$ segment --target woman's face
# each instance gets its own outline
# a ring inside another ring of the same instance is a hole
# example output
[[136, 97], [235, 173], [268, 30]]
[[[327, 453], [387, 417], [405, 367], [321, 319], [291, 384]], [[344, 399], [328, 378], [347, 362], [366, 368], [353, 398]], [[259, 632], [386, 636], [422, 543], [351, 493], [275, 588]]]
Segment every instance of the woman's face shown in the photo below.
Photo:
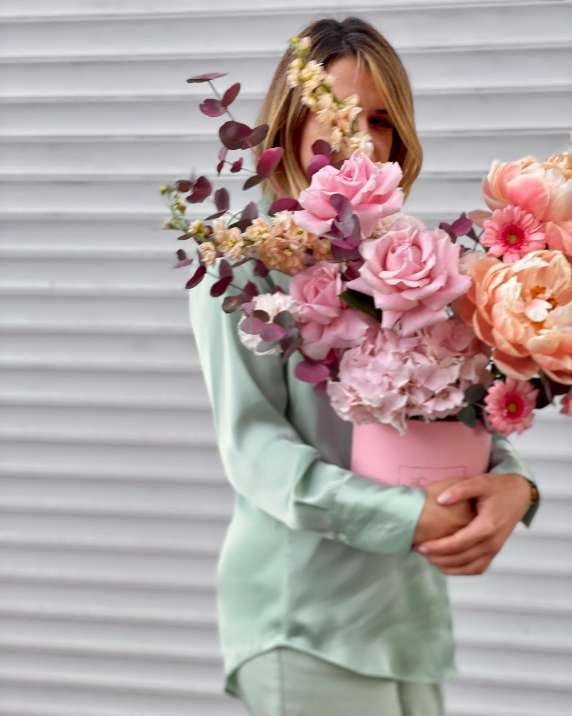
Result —
[[[358, 71], [357, 60], [352, 57], [344, 57], [333, 62], [327, 70], [334, 78], [332, 87], [337, 96], [342, 100], [356, 93], [359, 99], [358, 104], [362, 109], [355, 119], [359, 130], [369, 134], [374, 146], [374, 150], [371, 156], [372, 161], [389, 162], [393, 138], [393, 126], [388, 117], [384, 95], [377, 90], [370, 72], [366, 67]], [[305, 171], [313, 155], [311, 146], [318, 139], [329, 140], [330, 130], [318, 122], [315, 111], [310, 111], [302, 127], [300, 151], [300, 161]], [[339, 167], [346, 157], [336, 151], [332, 156], [332, 165]]]

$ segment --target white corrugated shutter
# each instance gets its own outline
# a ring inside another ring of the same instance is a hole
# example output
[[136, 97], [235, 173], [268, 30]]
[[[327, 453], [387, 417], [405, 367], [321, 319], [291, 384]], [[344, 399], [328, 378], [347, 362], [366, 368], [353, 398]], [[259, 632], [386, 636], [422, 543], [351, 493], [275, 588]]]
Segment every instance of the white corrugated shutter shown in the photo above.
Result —
[[[286, 11], [268, 0], [210, 0], [207, 13], [193, 0], [0, 0], [0, 60], [1, 68], [0, 403], [1, 555], [0, 716], [219, 716], [244, 713], [239, 704], [222, 693], [222, 673], [215, 618], [214, 577], [217, 556], [233, 500], [217, 455], [208, 403], [189, 326], [183, 272], [173, 270], [176, 235], [160, 229], [165, 212], [156, 187], [191, 170], [213, 172], [217, 148], [216, 123], [196, 110], [205, 88], [185, 84], [186, 77], [209, 70], [227, 71], [244, 86], [235, 115], [251, 122], [287, 37], [321, 14], [357, 14], [373, 22], [401, 52], [414, 86], [426, 164], [407, 208], [433, 224], [479, 204], [479, 183], [492, 158], [510, 159], [529, 152], [541, 156], [566, 148], [572, 114], [572, 10], [570, 2], [371, 1], [334, 3], [291, 0]], [[530, 531], [520, 524], [485, 576], [450, 579], [462, 677], [447, 687], [448, 716], [563, 716], [572, 712], [572, 502], [570, 426], [555, 413], [542, 415], [533, 431], [514, 441], [537, 475], [544, 501]], [[234, 179], [234, 200], [237, 204], [241, 184]]]

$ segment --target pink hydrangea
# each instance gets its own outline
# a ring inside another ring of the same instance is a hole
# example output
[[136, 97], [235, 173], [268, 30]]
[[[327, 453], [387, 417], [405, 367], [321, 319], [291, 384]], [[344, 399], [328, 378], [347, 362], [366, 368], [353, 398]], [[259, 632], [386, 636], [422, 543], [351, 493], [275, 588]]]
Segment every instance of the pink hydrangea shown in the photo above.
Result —
[[348, 287], [372, 296], [376, 307], [382, 310], [382, 327], [391, 328], [400, 320], [403, 335], [410, 335], [423, 328], [448, 318], [445, 307], [469, 289], [472, 279], [459, 273], [459, 259], [461, 246], [452, 242], [448, 234], [439, 228], [433, 231], [410, 221], [405, 217], [395, 221], [387, 232], [377, 239], [364, 242], [360, 245], [360, 252], [365, 262], [359, 269], [360, 276], [348, 283]]
[[491, 218], [483, 222], [484, 232], [480, 239], [480, 243], [489, 248], [488, 254], [498, 257], [502, 256], [505, 263], [513, 263], [529, 252], [546, 248], [546, 238], [542, 226], [533, 215], [516, 206], [508, 206], [502, 209], [498, 209], [494, 211]]
[[539, 391], [530, 381], [520, 381], [509, 376], [505, 381], [496, 381], [489, 387], [484, 399], [486, 406], [485, 410], [494, 431], [507, 436], [513, 432], [521, 433], [532, 426], [534, 416], [533, 411], [535, 407]]
[[292, 277], [290, 284], [290, 294], [294, 301], [294, 305], [291, 310], [299, 323], [303, 351], [310, 359], [321, 360], [326, 357], [331, 348], [342, 349], [353, 347], [361, 340], [367, 328], [379, 325], [373, 317], [352, 308], [337, 295], [344, 291], [345, 283], [340, 276], [341, 264], [322, 260]]
[[364, 152], [358, 150], [337, 169], [331, 165], [327, 165], [313, 175], [310, 186], [301, 192], [298, 200], [303, 209], [293, 212], [293, 221], [300, 227], [316, 235], [321, 235], [330, 230], [336, 211], [330, 202], [331, 195], [338, 193], [350, 200], [353, 211], [359, 218], [362, 237], [370, 236], [377, 221], [381, 218], [399, 211], [403, 202], [403, 191], [399, 186], [402, 176], [402, 169], [397, 162], [388, 162], [379, 168]]
[[[481, 382], [488, 384], [490, 375], [487, 370], [488, 358], [481, 343], [466, 339], [468, 330], [455, 318], [443, 324], [449, 328], [435, 335], [423, 330], [414, 336], [405, 337], [390, 329], [368, 330], [360, 344], [344, 353], [340, 362], [338, 380], [328, 382], [327, 389], [334, 409], [342, 419], [358, 424], [373, 423], [390, 423], [403, 435], [406, 431], [408, 418], [418, 416], [431, 420], [455, 415], [465, 404], [465, 391], [470, 385]], [[444, 347], [437, 345], [434, 340], [443, 339]]]

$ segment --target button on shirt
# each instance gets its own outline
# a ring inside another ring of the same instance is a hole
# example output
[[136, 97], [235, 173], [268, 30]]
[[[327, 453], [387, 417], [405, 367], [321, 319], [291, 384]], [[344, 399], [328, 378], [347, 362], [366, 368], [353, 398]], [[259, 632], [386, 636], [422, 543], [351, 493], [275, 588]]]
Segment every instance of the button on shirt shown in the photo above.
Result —
[[[189, 291], [190, 319], [212, 409], [219, 450], [226, 474], [235, 492], [233, 513], [217, 564], [217, 605], [220, 643], [224, 662], [224, 692], [237, 697], [236, 669], [249, 658], [277, 646], [290, 646], [365, 675], [436, 684], [457, 675], [452, 619], [446, 577], [422, 555], [411, 551], [416, 527], [427, 496], [422, 487], [393, 486], [350, 471], [352, 424], [339, 418], [326, 395], [316, 395], [313, 386], [294, 377], [294, 368], [302, 356], [297, 352], [282, 366], [280, 355], [258, 355], [243, 346], [236, 331], [242, 312], [226, 313], [221, 308], [223, 297], [211, 297], [210, 288], [217, 279], [207, 275], [199, 285]], [[490, 470], [499, 473], [515, 472], [534, 479], [507, 438], [494, 433]], [[250, 279], [262, 294], [276, 284], [288, 291], [290, 276], [272, 270], [264, 279], [253, 274], [254, 261], [236, 268], [234, 283], [241, 287]], [[540, 503], [535, 503], [521, 520], [528, 527]], [[208, 273], [218, 274], [216, 265]]]

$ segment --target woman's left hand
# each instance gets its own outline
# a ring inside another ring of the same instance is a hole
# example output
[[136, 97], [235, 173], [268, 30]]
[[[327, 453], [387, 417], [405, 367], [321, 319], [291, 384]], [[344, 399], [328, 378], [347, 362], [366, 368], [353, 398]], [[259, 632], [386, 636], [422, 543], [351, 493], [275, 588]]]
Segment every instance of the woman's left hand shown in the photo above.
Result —
[[482, 574], [488, 567], [518, 523], [526, 513], [530, 505], [530, 484], [522, 475], [513, 473], [503, 474], [487, 473], [460, 480], [450, 487], [436, 499], [440, 504], [451, 505], [463, 499], [475, 499], [476, 516], [470, 523], [453, 534], [437, 540], [429, 540], [416, 546], [414, 550], [421, 553], [443, 573], [451, 575], [469, 575]]

